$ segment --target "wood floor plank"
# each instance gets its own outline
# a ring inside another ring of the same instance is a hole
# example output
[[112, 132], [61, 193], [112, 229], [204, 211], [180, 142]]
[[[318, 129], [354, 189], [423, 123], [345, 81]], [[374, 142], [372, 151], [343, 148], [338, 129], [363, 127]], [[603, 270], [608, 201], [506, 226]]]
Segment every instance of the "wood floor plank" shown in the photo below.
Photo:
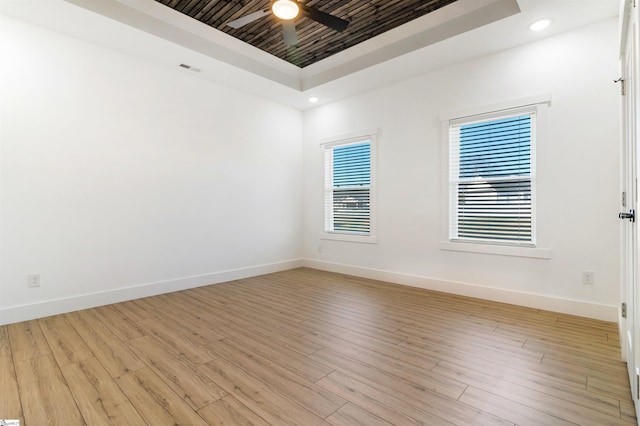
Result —
[[216, 329], [217, 331], [246, 348], [257, 353], [271, 360], [293, 372], [313, 382], [315, 382], [333, 371], [333, 370], [304, 356], [299, 353], [279, 344], [271, 339], [267, 336], [260, 335], [243, 328], [232, 325], [228, 325]]
[[615, 350], [603, 349], [595, 344], [591, 343], [587, 343], [580, 345], [565, 341], [561, 343], [553, 342], [545, 342], [534, 339], [528, 339], [523, 348], [526, 349], [544, 353], [548, 357], [563, 359], [562, 360], [579, 362], [585, 359], [585, 357], [589, 357], [593, 364], [599, 364], [602, 368], [606, 369], [616, 364], [622, 365], [621, 359], [619, 351]]
[[63, 366], [93, 357], [93, 354], [84, 341], [63, 315], [57, 315], [44, 318], [38, 320], [38, 323], [59, 366]]
[[96, 318], [109, 328], [109, 330], [121, 340], [125, 341], [141, 337], [145, 335], [145, 333], [143, 329], [135, 323], [135, 321], [124, 315], [123, 315], [111, 306], [101, 306], [92, 310], [92, 312]]
[[304, 335], [311, 331], [310, 327], [306, 326], [301, 321], [296, 321], [291, 318], [276, 317], [270, 312], [268, 306], [256, 307], [257, 306], [249, 307], [237, 305], [233, 305], [225, 307], [226, 316], [234, 322], [239, 318], [251, 324], [261, 324], [265, 328], [281, 330], [286, 333], [294, 336], [299, 337]]
[[152, 297], [151, 298], [139, 299], [114, 304], [110, 306], [126, 317], [134, 321], [139, 321], [156, 316], [158, 305], [162, 305], [158, 298]]
[[552, 391], [547, 388], [537, 387], [527, 387], [511, 383], [507, 381], [474, 371], [468, 368], [454, 365], [443, 361], [433, 369], [433, 373], [439, 373], [447, 377], [455, 378], [472, 386], [540, 411], [545, 412], [570, 422], [580, 422], [585, 425], [598, 426], [608, 422], [614, 422], [614, 418], [620, 418], [619, 401], [611, 399], [604, 401], [593, 394], [589, 398], [585, 392], [582, 395], [570, 392], [558, 391]]
[[471, 338], [460, 333], [456, 335], [449, 335], [444, 332], [436, 332], [426, 329], [417, 329], [410, 327], [403, 327], [399, 332], [409, 338], [447, 345], [453, 348], [463, 348], [468, 352], [482, 351], [490, 353], [499, 353], [504, 356], [523, 359], [527, 361], [539, 363], [542, 359], [544, 354], [543, 352], [530, 350], [514, 345], [508, 345], [484, 338], [484, 335]]
[[7, 419], [23, 419], [22, 405], [20, 399], [18, 388], [18, 382], [11, 354], [10, 352], [5, 355], [0, 355], [0, 418]]
[[210, 323], [215, 324], [219, 318], [218, 315], [223, 315], [225, 304], [221, 301], [214, 298], [204, 297], [195, 293], [198, 289], [189, 290], [172, 293], [168, 295], [170, 301], [176, 305], [184, 307], [191, 307], [194, 312], [212, 322]]
[[460, 403], [456, 400], [423, 387], [385, 373], [372, 367], [355, 362], [337, 353], [324, 350], [311, 355], [312, 358], [325, 363], [335, 369], [359, 381], [384, 392], [390, 392], [419, 408], [453, 423], [463, 424], [504, 425], [512, 423]]
[[96, 358], [91, 358], [63, 366], [62, 373], [68, 385], [82, 415], [88, 425], [102, 425], [107, 426], [116, 424], [136, 426], [146, 424], [106, 370], [102, 366]]
[[196, 347], [203, 346], [213, 341], [219, 340], [223, 337], [217, 333], [212, 329], [207, 329], [199, 324], [195, 324], [186, 319], [180, 320], [173, 316], [169, 315], [165, 309], [160, 315], [136, 322], [148, 331], [150, 328], [154, 330], [162, 330], [166, 335], [170, 335], [172, 339], [180, 341], [187, 341]]
[[625, 399], [628, 394], [629, 386], [629, 381], [627, 377], [611, 377], [608, 379], [599, 376], [587, 377], [587, 390], [601, 394], [611, 395], [616, 398]]
[[450, 352], [445, 361], [459, 366], [466, 367], [478, 372], [509, 381], [513, 383], [531, 387], [547, 387], [551, 390], [555, 389], [580, 394], [585, 392], [587, 378], [585, 375], [573, 374], [551, 368], [547, 368], [537, 364], [525, 363], [513, 365], [502, 364], [499, 360], [492, 361], [476, 357], [473, 362], [469, 362], [469, 357], [463, 354], [456, 352]]
[[337, 324], [354, 323], [360, 326], [373, 327], [391, 332], [395, 331], [402, 326], [395, 321], [384, 316], [381, 310], [376, 310], [369, 306], [361, 306], [362, 300], [356, 296], [336, 303], [336, 297], [327, 298], [325, 294], [315, 291], [309, 293], [309, 286], [296, 288], [297, 300], [291, 300], [289, 293], [292, 289], [275, 279], [273, 285], [266, 289], [255, 286], [248, 288], [251, 292], [273, 302], [286, 307], [287, 311], [297, 313], [302, 317], [311, 318], [319, 320], [328, 320]]
[[51, 353], [37, 357], [30, 357], [15, 361], [16, 374], [19, 384], [19, 392], [26, 424], [33, 425], [82, 425], [86, 424], [54, 359]]
[[405, 363], [391, 361], [389, 358], [384, 358], [380, 356], [371, 356], [375, 352], [367, 353], [352, 353], [348, 355], [331, 350], [323, 349], [310, 356], [314, 359], [323, 360], [330, 359], [345, 363], [357, 363], [367, 369], [371, 369], [395, 378], [401, 379], [412, 384], [450, 398], [456, 400], [463, 392], [468, 385], [460, 381], [426, 371], [417, 369]]
[[574, 426], [575, 423], [564, 420], [535, 409], [526, 406], [482, 390], [469, 386], [458, 401], [470, 406], [487, 412], [513, 423], [520, 425], [559, 426]]
[[625, 362], [620, 362], [620, 341], [617, 324], [327, 272], [300, 268], [9, 325], [0, 326], [0, 418], [7, 414], [30, 426], [51, 425], [155, 424], [268, 425], [429, 425], [637, 425]]
[[289, 371], [270, 360], [259, 355], [246, 352], [242, 346], [232, 341], [226, 339], [211, 344], [207, 346], [224, 358], [263, 382], [274, 388], [284, 395], [295, 401], [320, 417], [325, 418], [343, 405], [346, 401], [321, 387]]
[[143, 361], [159, 377], [178, 395], [183, 398], [195, 411], [218, 400], [227, 394], [223, 390], [188, 362], [178, 353], [149, 336], [131, 340], [127, 343]]
[[181, 306], [172, 302], [171, 299], [176, 297], [173, 295], [161, 295], [166, 297], [166, 299], [162, 299], [164, 303], [161, 313], [153, 317], [162, 321], [169, 326], [174, 327], [174, 324], [180, 324], [180, 328], [183, 334], [194, 343], [204, 345], [211, 342], [222, 339], [222, 336], [214, 330], [217, 327], [226, 324], [228, 320], [222, 317], [218, 317], [216, 322], [209, 322], [204, 318], [193, 312], [193, 307], [185, 306]]
[[494, 332], [494, 329], [489, 330], [465, 326], [461, 327], [460, 324], [452, 324], [448, 321], [443, 321], [440, 319], [431, 319], [430, 321], [421, 323], [417, 327], [413, 325], [406, 325], [397, 330], [397, 333], [409, 337], [420, 337], [421, 333], [426, 333], [427, 336], [431, 336], [444, 335], [447, 339], [460, 340], [471, 342], [478, 341], [488, 346], [509, 350], [513, 348], [522, 348], [525, 344], [527, 339], [520, 336], [507, 335]]
[[393, 395], [392, 392], [388, 393], [367, 385], [339, 372], [333, 372], [316, 383], [356, 405], [363, 408], [392, 424], [413, 426], [418, 425], [449, 425], [453, 424], [437, 416], [419, 409], [404, 400]]
[[633, 402], [625, 400], [620, 401], [621, 418], [625, 421], [630, 424], [636, 425], [638, 424], [635, 412], [635, 408]]
[[226, 290], [227, 293], [234, 294], [234, 298], [233, 302], [224, 307], [226, 311], [235, 308], [242, 308], [250, 312], [254, 311], [259, 312], [264, 311], [265, 319], [279, 323], [293, 322], [298, 323], [307, 319], [307, 316], [289, 312], [285, 306], [279, 305], [259, 296], [254, 295], [250, 293], [240, 291], [234, 287]]
[[612, 323], [588, 318], [578, 317], [571, 315], [559, 313], [547, 313], [554, 316], [558, 319], [556, 323], [558, 327], [584, 332], [587, 331], [591, 333], [605, 334], [610, 332]]
[[376, 358], [386, 360], [391, 363], [398, 362], [426, 370], [431, 370], [441, 359], [431, 357], [408, 350], [398, 346], [377, 341], [373, 342], [364, 339], [356, 341], [343, 339], [330, 335], [319, 332], [314, 332], [304, 337], [304, 338], [320, 345], [324, 348], [330, 349], [348, 355], [366, 354], [371, 358]]
[[143, 368], [115, 379], [121, 389], [148, 424], [153, 425], [182, 425], [205, 426], [206, 422], [183, 400], [170, 389], [166, 387], [164, 382], [148, 368]]
[[480, 366], [488, 368], [494, 368], [498, 371], [505, 369], [520, 371], [522, 372], [542, 374], [559, 382], [582, 389], [586, 388], [587, 377], [585, 373], [571, 371], [553, 366], [544, 365], [534, 362], [526, 361], [497, 353], [496, 352], [492, 358], [489, 351], [477, 351], [473, 352], [451, 348], [445, 345], [441, 345], [430, 342], [419, 341], [410, 339], [399, 346], [408, 348], [417, 353], [432, 357], [439, 357], [450, 361], [460, 365], [469, 365]]
[[387, 318], [402, 326], [408, 326], [416, 328], [420, 328], [426, 325], [437, 324], [443, 328], [448, 329], [459, 330], [461, 326], [470, 331], [485, 333], [493, 331], [500, 325], [493, 321], [487, 321], [472, 317], [466, 314], [462, 314], [447, 312], [446, 309], [435, 309], [431, 308], [427, 309], [423, 306], [418, 314], [405, 311], [399, 307], [393, 311], [393, 315], [386, 312]]
[[230, 322], [261, 335], [265, 336], [282, 345], [303, 355], [311, 354], [321, 348], [321, 346], [300, 338], [309, 332], [308, 330], [298, 335], [289, 332], [272, 323], [266, 323], [256, 318], [253, 321], [247, 320], [248, 316], [243, 315], [229, 315]]
[[152, 317], [137, 322], [149, 335], [153, 336], [165, 344], [183, 355], [186, 359], [195, 364], [201, 364], [212, 360], [211, 354], [203, 346], [208, 343], [205, 339], [202, 344], [195, 343], [186, 335], [180, 329], [178, 325], [168, 323], [167, 321]]
[[0, 418], [11, 419], [17, 419], [23, 421], [22, 407], [18, 391], [18, 383], [15, 370], [7, 326], [0, 326]]
[[165, 303], [163, 314], [168, 313], [174, 317], [178, 315], [180, 319], [187, 317], [190, 322], [203, 326], [209, 329], [213, 329], [227, 324], [228, 320], [224, 315], [225, 312], [223, 308], [215, 309], [200, 300], [189, 296], [182, 292], [177, 292], [166, 295], [157, 296], [164, 298], [160, 299]]
[[8, 330], [8, 326], [2, 325], [0, 328], [0, 357], [12, 357], [12, 352], [10, 343], [9, 338]]
[[214, 312], [225, 307], [228, 302], [224, 295], [225, 288], [231, 287], [236, 284], [233, 282], [229, 282], [216, 285], [206, 286], [189, 289], [184, 291], [186, 295], [197, 300], [206, 305], [204, 310], [213, 310]]
[[582, 353], [593, 354], [587, 349], [592, 348], [607, 358], [614, 353], [619, 353], [619, 345], [612, 346], [610, 341], [587, 338], [583, 335], [575, 334], [560, 333], [552, 327], [527, 327], [512, 325], [498, 325], [493, 332], [524, 340], [528, 343], [538, 345], [543, 349], [551, 348], [555, 345], [560, 345], [562, 350], [574, 349], [577, 353]]
[[366, 327], [351, 323], [343, 323], [340, 325], [330, 322], [314, 319], [304, 321], [304, 324], [310, 327], [315, 331], [325, 331], [331, 329], [334, 333], [344, 335], [348, 333], [352, 333], [371, 337], [386, 343], [395, 344], [403, 342], [406, 338], [404, 335], [396, 333], [388, 332], [372, 327]]
[[350, 403], [347, 403], [342, 407], [325, 419], [334, 426], [392, 426], [394, 425], [357, 406]]
[[229, 395], [203, 408], [198, 411], [199, 415], [210, 425], [248, 426], [270, 426], [267, 422], [245, 406], [238, 402], [233, 396]]
[[[416, 339], [410, 338], [399, 345], [427, 355], [441, 359], [447, 359], [450, 357], [456, 357], [471, 362], [475, 359], [479, 359], [501, 363], [503, 365], [515, 368], [534, 369], [540, 365], [539, 361], [534, 360], [517, 356], [512, 353], [499, 351], [472, 345], [468, 345], [463, 342], [453, 342], [426, 340]], [[581, 376], [579, 373], [570, 372], [566, 375], [573, 378]], [[581, 380], [586, 381], [584, 374]]]
[[12, 350], [12, 354], [14, 362], [39, 357], [52, 352], [40, 328], [39, 323], [34, 320], [6, 325]]
[[276, 321], [285, 321], [287, 320], [298, 323], [308, 319], [309, 315], [305, 312], [296, 310], [290, 303], [292, 301], [283, 301], [269, 292], [264, 292], [247, 282], [235, 286], [227, 292], [236, 294], [234, 303], [226, 307], [229, 308], [236, 306], [242, 306], [253, 311], [268, 310], [268, 317]]
[[585, 375], [591, 378], [596, 378], [601, 379], [603, 383], [623, 383], [628, 382], [626, 364], [619, 360], [607, 362], [604, 366], [601, 362], [596, 362], [586, 357], [580, 359], [576, 359], [572, 357], [568, 359], [560, 359], [550, 356], [545, 356], [541, 362], [541, 366], [558, 370], [563, 370], [569, 373]]
[[241, 403], [273, 425], [287, 425], [296, 426], [300, 425], [311, 426], [322, 425], [326, 426], [328, 423], [296, 403], [282, 395], [273, 388], [261, 382], [223, 358], [220, 358], [197, 367], [211, 379], [236, 398]]
[[89, 311], [80, 311], [66, 314], [65, 317], [83, 339], [94, 355], [102, 364], [112, 377], [117, 377], [144, 367], [144, 363], [121, 341]]
[[494, 382], [495, 379], [532, 389], [541, 390], [548, 394], [558, 398], [563, 399], [616, 416], [618, 408], [618, 399], [595, 393], [586, 390], [586, 378], [582, 377], [575, 382], [555, 375], [550, 371], [544, 372], [510, 368], [495, 362], [477, 359], [473, 362], [459, 361], [455, 359], [450, 359], [441, 362], [434, 370], [451, 377], [459, 377], [464, 375], [464, 370], [470, 370], [486, 376], [479, 376], [484, 383]]

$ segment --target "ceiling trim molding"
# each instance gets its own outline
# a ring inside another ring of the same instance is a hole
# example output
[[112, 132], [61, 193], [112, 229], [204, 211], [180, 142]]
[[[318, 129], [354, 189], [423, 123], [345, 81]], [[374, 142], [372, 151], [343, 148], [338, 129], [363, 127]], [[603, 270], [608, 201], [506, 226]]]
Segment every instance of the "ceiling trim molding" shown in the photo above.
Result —
[[64, 1], [94, 12], [205, 55], [228, 64], [245, 70], [298, 91], [302, 91], [302, 84], [299, 73], [299, 68], [194, 19], [188, 17], [153, 0], [64, 0]]
[[373, 66], [518, 13], [520, 9], [516, 0], [460, 0], [394, 29], [302, 69], [159, 3], [153, 0], [63, 0], [67, 2], [115, 20], [227, 64], [237, 67], [299, 92], [303, 92]]

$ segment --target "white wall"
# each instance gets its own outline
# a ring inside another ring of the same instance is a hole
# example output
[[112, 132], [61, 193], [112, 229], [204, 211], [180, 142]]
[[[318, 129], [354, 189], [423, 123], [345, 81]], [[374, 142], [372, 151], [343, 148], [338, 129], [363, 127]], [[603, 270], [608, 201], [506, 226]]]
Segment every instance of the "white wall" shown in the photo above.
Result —
[[[192, 77], [188, 70], [164, 68], [1, 16], [2, 48], [0, 83], [0, 192], [0, 324], [297, 266], [303, 251], [306, 265], [447, 291], [613, 320], [619, 299], [618, 248], [619, 90], [611, 81], [618, 76], [616, 20], [612, 20], [436, 72], [301, 113], [297, 111]], [[445, 251], [438, 246], [446, 237], [441, 228], [443, 196], [440, 114], [543, 93], [551, 93], [549, 139], [538, 141], [538, 245], [553, 252], [550, 260]], [[322, 155], [317, 143], [322, 138], [378, 127], [378, 243], [374, 245], [322, 240]], [[42, 287], [30, 290], [26, 285], [27, 273], [41, 273]], [[582, 284], [581, 270], [595, 271], [595, 286]]]
[[[431, 73], [417, 78], [308, 111], [304, 116], [305, 161], [304, 174], [304, 253], [307, 265], [431, 288], [617, 321], [616, 306], [619, 301], [619, 229], [618, 210], [620, 89], [611, 82], [618, 76], [617, 21], [612, 19], [534, 43]], [[439, 115], [546, 92], [552, 95], [547, 139], [537, 141], [538, 246], [552, 250], [552, 259], [538, 259], [440, 250], [439, 244], [447, 238], [441, 227], [442, 205], [448, 201], [443, 194], [443, 166]], [[319, 239], [323, 224], [322, 155], [318, 145], [321, 139], [369, 128], [379, 128], [378, 151], [378, 243], [373, 245]], [[589, 287], [582, 284], [582, 270], [595, 271], [595, 284]]]
[[[302, 120], [301, 112], [198, 79], [182, 68], [166, 69], [2, 16], [1, 118], [1, 242], [0, 324], [105, 303], [296, 266], [301, 252]], [[41, 288], [27, 288], [27, 273], [41, 273]]]

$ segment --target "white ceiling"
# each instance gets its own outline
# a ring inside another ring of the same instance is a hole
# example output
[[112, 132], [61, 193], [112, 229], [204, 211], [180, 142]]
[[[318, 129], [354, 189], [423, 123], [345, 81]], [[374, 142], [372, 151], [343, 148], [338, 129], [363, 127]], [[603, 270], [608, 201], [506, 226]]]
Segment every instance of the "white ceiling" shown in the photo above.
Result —
[[[153, 0], [0, 0], [0, 13], [115, 50], [162, 66], [175, 68], [183, 62], [201, 71], [178, 69], [182, 72], [300, 109], [305, 109], [409, 78], [440, 68], [534, 41], [618, 15], [620, 0], [516, 0], [484, 0], [460, 0], [439, 13], [430, 14], [308, 67], [301, 69], [161, 5]], [[528, 25], [541, 18], [553, 19], [553, 25], [540, 33], [530, 32]], [[319, 97], [321, 102], [310, 104], [306, 98], [312, 95]]]

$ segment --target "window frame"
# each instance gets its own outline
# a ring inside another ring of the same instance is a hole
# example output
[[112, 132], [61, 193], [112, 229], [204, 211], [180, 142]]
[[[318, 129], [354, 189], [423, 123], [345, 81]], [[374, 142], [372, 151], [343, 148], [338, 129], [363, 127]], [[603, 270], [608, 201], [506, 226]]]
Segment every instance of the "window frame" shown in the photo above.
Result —
[[[321, 239], [341, 241], [373, 244], [377, 243], [376, 209], [377, 205], [376, 188], [376, 174], [377, 130], [366, 130], [368, 131], [355, 132], [323, 140], [320, 144], [322, 155], [323, 176], [322, 181], [323, 191], [323, 223], [321, 235]], [[333, 196], [329, 197], [328, 193], [333, 194], [333, 185], [330, 189], [327, 184], [328, 180], [327, 172], [331, 169], [326, 163], [326, 156], [327, 150], [332, 150], [338, 147], [358, 144], [369, 141], [370, 155], [369, 214], [369, 233], [349, 232], [351, 231], [328, 230], [327, 225], [333, 212]]]
[[[453, 251], [460, 251], [511, 256], [551, 259], [551, 250], [539, 247], [538, 219], [537, 170], [537, 149], [538, 141], [543, 140], [547, 137], [548, 108], [551, 102], [551, 95], [547, 93], [524, 98], [507, 101], [492, 105], [484, 106], [471, 109], [443, 114], [440, 117], [441, 126], [443, 183], [442, 200], [442, 238], [439, 249]], [[536, 118], [536, 125], [531, 134], [536, 136], [531, 145], [531, 174], [532, 242], [525, 244], [512, 243], [499, 241], [488, 241], [469, 239], [453, 239], [451, 232], [451, 212], [454, 204], [451, 199], [451, 185], [450, 130], [451, 126], [464, 122], [470, 122], [494, 119], [520, 113], [524, 114], [533, 113]]]

